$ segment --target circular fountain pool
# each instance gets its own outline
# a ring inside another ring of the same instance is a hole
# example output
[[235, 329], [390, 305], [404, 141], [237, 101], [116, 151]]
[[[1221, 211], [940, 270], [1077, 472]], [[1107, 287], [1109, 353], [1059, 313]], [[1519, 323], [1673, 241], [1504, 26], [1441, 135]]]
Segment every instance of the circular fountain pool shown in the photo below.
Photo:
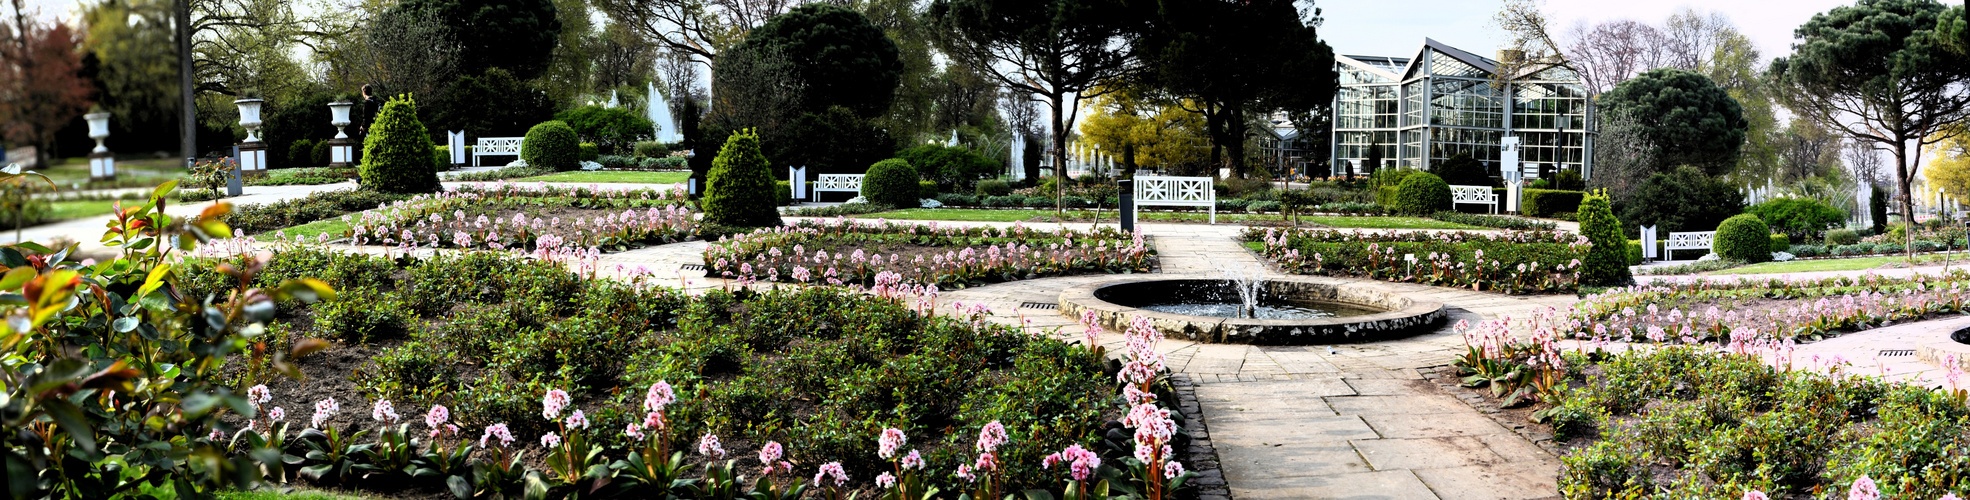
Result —
[[1415, 300], [1392, 292], [1376, 283], [1304, 276], [1284, 276], [1253, 282], [1242, 293], [1237, 282], [1221, 279], [1138, 279], [1090, 284], [1064, 290], [1059, 301], [1062, 313], [1077, 319], [1090, 310], [1104, 327], [1116, 332], [1126, 328], [1133, 317], [1144, 317], [1169, 337], [1210, 342], [1281, 345], [1356, 342], [1410, 335], [1430, 328], [1446, 317], [1441, 302]]

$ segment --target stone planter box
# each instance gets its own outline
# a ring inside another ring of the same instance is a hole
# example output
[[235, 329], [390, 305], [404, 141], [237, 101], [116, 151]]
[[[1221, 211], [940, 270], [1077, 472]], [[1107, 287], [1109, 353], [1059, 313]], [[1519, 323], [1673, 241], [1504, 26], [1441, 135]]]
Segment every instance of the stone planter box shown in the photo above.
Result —
[[1442, 303], [1408, 298], [1371, 282], [1308, 276], [1279, 276], [1267, 278], [1262, 285], [1264, 293], [1293, 299], [1343, 303], [1387, 311], [1367, 315], [1304, 319], [1252, 319], [1183, 315], [1124, 306], [1100, 298], [1100, 290], [1141, 287], [1162, 288], [1221, 281], [1220, 277], [1165, 275], [1082, 285], [1062, 291], [1059, 300], [1061, 314], [1078, 319], [1087, 311], [1093, 311], [1099, 323], [1111, 331], [1125, 331], [1134, 315], [1146, 318], [1168, 337], [1202, 342], [1270, 345], [1296, 345], [1365, 342], [1408, 336], [1431, 330], [1447, 318]]

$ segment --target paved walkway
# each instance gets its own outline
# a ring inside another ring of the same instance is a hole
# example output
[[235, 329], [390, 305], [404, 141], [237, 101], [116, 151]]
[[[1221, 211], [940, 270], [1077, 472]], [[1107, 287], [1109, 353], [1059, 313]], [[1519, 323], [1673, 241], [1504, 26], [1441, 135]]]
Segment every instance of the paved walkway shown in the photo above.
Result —
[[[1329, 346], [1257, 346], [1166, 340], [1161, 344], [1171, 370], [1191, 376], [1210, 432], [1204, 437], [1215, 446], [1233, 497], [1241, 500], [1278, 498], [1497, 499], [1556, 497], [1557, 458], [1422, 378], [1420, 369], [1448, 364], [1465, 349], [1461, 337], [1448, 331], [1455, 320], [1491, 318], [1501, 314], [1520, 314], [1539, 306], [1563, 307], [1575, 300], [1570, 296], [1517, 297], [1389, 282], [1380, 285], [1413, 297], [1441, 301], [1451, 308], [1451, 320], [1439, 331], [1402, 340]], [[1021, 307], [1054, 305], [1061, 290], [1081, 284], [1126, 278], [1102, 274], [1004, 283], [944, 293], [941, 302], [984, 303], [993, 310], [991, 320], [1044, 332], [1057, 328], [1061, 338], [1081, 338], [1080, 325], [1047, 309]], [[1151, 229], [1164, 273], [1213, 273], [1220, 265], [1263, 269], [1259, 260], [1231, 238], [1226, 226], [1187, 226]], [[1100, 339], [1113, 352], [1122, 349], [1120, 335], [1110, 333]]]

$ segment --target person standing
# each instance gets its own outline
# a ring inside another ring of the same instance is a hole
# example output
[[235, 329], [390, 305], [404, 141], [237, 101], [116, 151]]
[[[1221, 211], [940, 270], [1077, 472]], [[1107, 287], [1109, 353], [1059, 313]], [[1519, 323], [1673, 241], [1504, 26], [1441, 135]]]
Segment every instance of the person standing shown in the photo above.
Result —
[[363, 98], [363, 107], [362, 122], [358, 131], [366, 137], [370, 126], [375, 123], [376, 118], [385, 102], [373, 95], [371, 84], [365, 84], [361, 87], [361, 91]]

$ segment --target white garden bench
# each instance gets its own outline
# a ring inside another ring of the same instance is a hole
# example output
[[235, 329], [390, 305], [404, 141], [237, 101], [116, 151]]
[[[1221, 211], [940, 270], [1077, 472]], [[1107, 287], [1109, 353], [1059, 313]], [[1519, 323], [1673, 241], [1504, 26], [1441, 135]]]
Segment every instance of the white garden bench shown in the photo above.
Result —
[[1139, 210], [1142, 206], [1180, 206], [1205, 207], [1210, 210], [1210, 223], [1215, 224], [1215, 207], [1216, 201], [1212, 177], [1185, 177], [1136, 175], [1134, 179], [1134, 207]]
[[818, 201], [818, 195], [822, 192], [848, 192], [860, 196], [864, 174], [819, 174], [810, 191], [814, 197], [814, 201]]
[[1487, 186], [1451, 185], [1453, 208], [1459, 204], [1483, 204], [1491, 206], [1491, 213], [1498, 214], [1498, 197], [1491, 187]]
[[472, 149], [472, 156], [473, 166], [480, 166], [480, 156], [512, 156], [519, 157], [524, 137], [479, 137]]
[[1673, 252], [1677, 250], [1698, 250], [1711, 251], [1714, 237], [1716, 231], [1707, 231], [1703, 232], [1671, 232], [1664, 248], [1665, 252], [1664, 260], [1673, 260]]

